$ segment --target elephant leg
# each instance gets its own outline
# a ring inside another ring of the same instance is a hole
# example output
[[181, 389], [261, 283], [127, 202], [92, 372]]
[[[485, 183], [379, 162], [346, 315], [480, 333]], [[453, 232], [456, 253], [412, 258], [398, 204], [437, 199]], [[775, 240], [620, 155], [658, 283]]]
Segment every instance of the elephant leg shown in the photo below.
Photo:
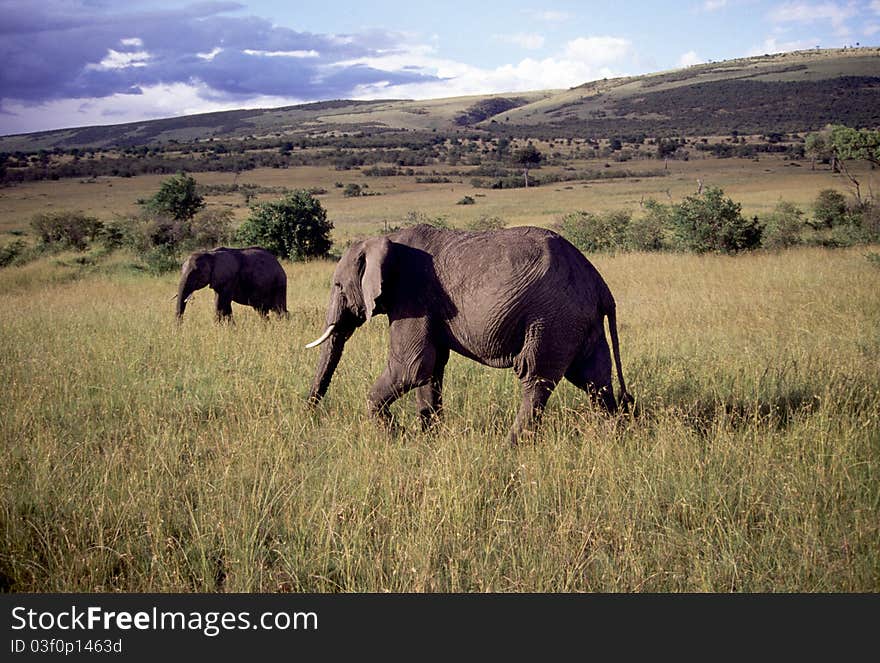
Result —
[[423, 431], [427, 430], [438, 421], [442, 414], [442, 390], [445, 368], [449, 358], [449, 350], [445, 348], [436, 348], [434, 368], [429, 382], [417, 388], [416, 394], [420, 417]]
[[232, 299], [230, 295], [218, 292], [217, 291], [215, 297], [216, 317], [217, 321], [224, 322], [231, 321], [232, 315]]
[[597, 404], [610, 413], [617, 412], [617, 403], [613, 392], [612, 375], [612, 364], [610, 350], [603, 330], [596, 337], [591, 347], [577, 357], [566, 372], [565, 377], [573, 384], [587, 393], [593, 402]]
[[567, 333], [557, 325], [548, 325], [544, 320], [535, 320], [527, 327], [523, 347], [513, 362], [513, 368], [523, 387], [523, 398], [516, 419], [507, 439], [514, 446], [524, 434], [531, 434], [536, 430], [547, 401], [558, 383], [562, 378], [575, 350], [568, 344]]
[[533, 378], [521, 380], [523, 387], [523, 398], [514, 424], [508, 436], [508, 442], [512, 445], [516, 445], [524, 436], [534, 433], [540, 421], [544, 408], [558, 381], [545, 378]]
[[285, 318], [289, 317], [287, 306], [286, 288], [281, 288], [276, 294], [273, 308], [278, 315]]
[[[430, 385], [433, 376], [437, 358], [437, 348], [427, 339], [427, 335], [418, 335], [406, 325], [402, 328], [392, 329], [388, 362], [383, 373], [371, 388], [368, 397], [368, 411], [384, 423], [390, 424], [392, 420], [389, 408], [393, 402], [412, 389]], [[405, 355], [399, 351], [405, 349]]]

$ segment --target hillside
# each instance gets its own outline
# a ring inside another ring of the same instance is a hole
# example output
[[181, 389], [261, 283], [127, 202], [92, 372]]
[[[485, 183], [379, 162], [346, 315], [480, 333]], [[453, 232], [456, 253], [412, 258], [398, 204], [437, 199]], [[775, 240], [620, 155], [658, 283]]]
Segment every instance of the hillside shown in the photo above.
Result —
[[805, 51], [711, 63], [647, 75], [595, 81], [567, 90], [488, 95], [431, 100], [329, 101], [281, 108], [229, 111], [118, 125], [69, 129], [0, 138], [0, 152], [81, 148], [142, 147], [175, 141], [183, 144], [196, 141], [377, 134], [385, 132], [471, 132], [551, 138], [645, 134], [653, 136], [672, 135], [762, 134], [814, 130], [832, 121], [857, 126], [880, 126], [880, 48]]
[[675, 134], [692, 135], [726, 134], [735, 131], [746, 134], [815, 130], [830, 122], [840, 122], [855, 126], [875, 126], [880, 124], [880, 48], [860, 48], [856, 49], [804, 51], [710, 63], [649, 75], [591, 82], [515, 109], [495, 119], [493, 128], [502, 132], [564, 137], [575, 131], [594, 137], [643, 133], [654, 136]]

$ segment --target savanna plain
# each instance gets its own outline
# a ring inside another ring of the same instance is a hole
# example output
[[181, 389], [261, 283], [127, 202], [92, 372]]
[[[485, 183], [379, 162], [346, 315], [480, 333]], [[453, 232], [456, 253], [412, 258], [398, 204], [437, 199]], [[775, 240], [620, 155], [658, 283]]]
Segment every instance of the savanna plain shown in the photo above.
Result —
[[[380, 316], [353, 336], [325, 400], [314, 412], [304, 406], [317, 355], [302, 346], [321, 332], [333, 261], [286, 263], [290, 318], [263, 320], [249, 308], [235, 307], [235, 325], [214, 324], [211, 291], [199, 291], [180, 326], [173, 319], [176, 274], [155, 275], [132, 267], [132, 256], [120, 252], [89, 261], [71, 251], [0, 270], [0, 585], [6, 591], [241, 592], [569, 592], [574, 591], [877, 592], [880, 588], [880, 275], [873, 247], [827, 248], [812, 246], [731, 256], [636, 252], [590, 255], [616, 296], [625, 378], [638, 403], [634, 412], [609, 417], [592, 408], [586, 395], [563, 382], [552, 397], [536, 439], [511, 449], [504, 440], [520, 399], [516, 376], [453, 356], [445, 376], [445, 419], [431, 433], [420, 432], [411, 395], [393, 406], [402, 428], [395, 436], [378, 429], [365, 414], [366, 391], [385, 365], [388, 324]], [[569, 211], [637, 208], [644, 197], [678, 200], [696, 190], [697, 178], [721, 187], [751, 215], [770, 210], [781, 199], [805, 205], [821, 188], [847, 186], [837, 175], [765, 159], [673, 163], [666, 175], [494, 191], [459, 182], [418, 185], [414, 178], [371, 178], [370, 195], [346, 199], [334, 182], [361, 181], [356, 173], [317, 168], [253, 171], [240, 177], [266, 185], [321, 186], [337, 244], [415, 211], [463, 226], [475, 215], [499, 216], [511, 225], [549, 225]], [[47, 206], [80, 209], [105, 217], [155, 190], [161, 177], [30, 183], [0, 191], [0, 225], [7, 231]], [[215, 196], [208, 203], [246, 213], [234, 197]], [[232, 182], [233, 173], [196, 175], [206, 183]], [[455, 205], [467, 193], [476, 204]]]

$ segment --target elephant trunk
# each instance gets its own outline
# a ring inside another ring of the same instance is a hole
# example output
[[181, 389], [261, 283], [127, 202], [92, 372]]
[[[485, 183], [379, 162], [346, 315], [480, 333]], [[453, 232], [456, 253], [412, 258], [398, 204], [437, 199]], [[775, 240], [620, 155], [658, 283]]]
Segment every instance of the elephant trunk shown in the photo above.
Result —
[[327, 390], [342, 355], [347, 336], [331, 331], [326, 343], [322, 345], [314, 379], [309, 394], [308, 400], [310, 405], [316, 405], [323, 397]]
[[182, 275], [179, 283], [175, 306], [177, 319], [181, 319], [187, 304], [187, 303], [193, 292], [201, 287], [196, 283], [196, 279], [193, 272], [187, 272]]
[[305, 347], [312, 348], [321, 345], [319, 358], [314, 378], [309, 395], [309, 403], [313, 405], [317, 404], [326, 392], [342, 355], [345, 344], [358, 324], [347, 311], [343, 300], [338, 293], [332, 293], [329, 303], [326, 318], [326, 328], [321, 336]]
[[187, 299], [191, 293], [186, 290], [186, 283], [184, 279], [182, 279], [178, 288], [175, 306], [177, 319], [181, 318], [186, 307]]

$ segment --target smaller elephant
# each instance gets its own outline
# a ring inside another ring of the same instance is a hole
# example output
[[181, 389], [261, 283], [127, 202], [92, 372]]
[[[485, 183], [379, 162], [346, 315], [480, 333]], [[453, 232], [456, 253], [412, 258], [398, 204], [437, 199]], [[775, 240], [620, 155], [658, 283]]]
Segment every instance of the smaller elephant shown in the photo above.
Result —
[[281, 315], [287, 316], [286, 292], [287, 280], [285, 271], [272, 253], [260, 247], [251, 247], [240, 249], [220, 247], [209, 251], [194, 252], [183, 262], [176, 300], [176, 316], [179, 321], [193, 292], [206, 286], [214, 290], [216, 295], [216, 316], [218, 321], [230, 321], [232, 316], [232, 302], [253, 307], [265, 318], [271, 310]]

